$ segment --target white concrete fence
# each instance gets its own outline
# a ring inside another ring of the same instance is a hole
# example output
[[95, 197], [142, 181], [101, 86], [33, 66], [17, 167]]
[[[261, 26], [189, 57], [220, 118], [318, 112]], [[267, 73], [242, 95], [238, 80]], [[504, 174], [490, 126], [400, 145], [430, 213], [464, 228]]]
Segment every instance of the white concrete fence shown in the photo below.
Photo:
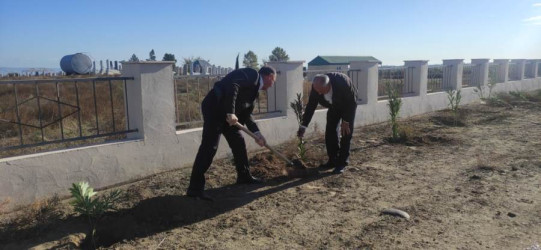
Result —
[[[0, 159], [0, 201], [11, 199], [10, 208], [18, 204], [26, 204], [38, 199], [46, 198], [54, 194], [67, 195], [69, 186], [74, 182], [88, 181], [92, 187], [101, 188], [172, 169], [191, 166], [201, 141], [201, 128], [176, 131], [172, 62], [135, 62], [123, 64], [123, 75], [134, 77], [134, 81], [127, 85], [127, 94], [130, 100], [128, 109], [130, 126], [139, 129], [137, 133], [130, 134], [126, 140], [103, 144], [8, 158]], [[268, 91], [270, 104], [282, 112], [256, 122], [271, 146], [293, 139], [298, 128], [295, 116], [289, 105], [297, 93], [303, 93], [303, 61], [290, 61], [288, 62], [269, 62], [277, 71], [276, 91]], [[350, 70], [360, 71], [357, 83], [360, 101], [357, 110], [355, 125], [360, 126], [389, 120], [387, 100], [378, 100], [378, 62], [368, 61], [359, 61], [350, 63]], [[427, 94], [427, 60], [405, 61], [406, 66], [414, 68], [411, 76], [414, 94], [404, 98], [400, 116], [405, 117], [448, 108], [447, 94], [443, 92]], [[493, 60], [499, 65], [502, 82], [496, 85], [493, 92], [527, 91], [541, 88], [541, 79], [537, 69], [541, 60], [513, 60], [517, 67], [517, 81], [508, 81], [509, 60]], [[463, 60], [444, 60], [444, 65], [455, 65], [449, 84], [454, 89], [461, 89]], [[325, 128], [326, 110], [317, 110], [307, 133], [313, 133], [315, 128]], [[489, 59], [476, 59], [471, 62], [483, 69], [481, 76], [481, 88], [487, 89]], [[479, 99], [474, 87], [462, 88], [462, 103], [467, 104]], [[222, 140], [216, 158], [228, 157], [230, 151], [226, 142]], [[253, 141], [247, 138], [248, 150], [260, 149]], [[525, 79], [525, 68], [530, 77]]]

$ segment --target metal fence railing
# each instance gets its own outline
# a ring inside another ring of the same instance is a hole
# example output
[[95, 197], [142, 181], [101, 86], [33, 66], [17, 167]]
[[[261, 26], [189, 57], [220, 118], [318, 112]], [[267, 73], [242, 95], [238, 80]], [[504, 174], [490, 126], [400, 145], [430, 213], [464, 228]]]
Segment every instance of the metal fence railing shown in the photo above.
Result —
[[488, 75], [489, 79], [488, 78], [488, 83], [493, 84], [500, 83], [504, 81], [502, 73], [500, 70], [500, 65], [498, 64], [489, 64], [489, 71]]
[[[63, 146], [48, 146], [52, 144], [63, 145], [77, 141], [97, 143], [96, 138], [103, 138], [107, 140], [124, 138], [127, 133], [139, 131], [130, 127], [128, 113], [128, 98], [126, 94], [126, 85], [128, 80], [133, 80], [133, 77], [107, 77], [103, 78], [63, 78], [31, 80], [0, 80], [0, 152], [0, 156], [13, 155], [5, 151], [48, 145], [44, 150]], [[32, 152], [40, 151], [37, 149]]]
[[462, 87], [465, 87], [472, 86], [472, 80], [473, 70], [473, 66], [470, 64], [464, 64], [462, 74]]
[[388, 96], [387, 89], [387, 85], [389, 84], [398, 89], [403, 90], [405, 85], [405, 79], [404, 81], [405, 71], [405, 67], [394, 67], [392, 68], [378, 68], [378, 99], [384, 99]]
[[521, 73], [519, 69], [519, 64], [517, 63], [510, 63], [509, 66], [508, 78], [510, 82], [511, 81], [520, 80], [522, 71]]
[[541, 77], [541, 63], [538, 63], [537, 66], [537, 76], [540, 77]]
[[[193, 76], [176, 76], [174, 79], [176, 125], [177, 129], [185, 129], [202, 127], [203, 123], [202, 115], [200, 106], [203, 99], [213, 87], [214, 83], [222, 79], [225, 75], [195, 75]], [[275, 85], [266, 91], [260, 91], [257, 100], [256, 98], [253, 114], [255, 118], [260, 118], [270, 113], [280, 112], [276, 106], [276, 100], [273, 101], [274, 105], [269, 106], [268, 91], [276, 91]], [[274, 98], [276, 98], [276, 94], [274, 94]]]
[[536, 77], [535, 74], [537, 69], [534, 67], [536, 67], [536, 63], [534, 62], [528, 62], [527, 64], [526, 62], [525, 68], [524, 77], [528, 79], [534, 78]]
[[477, 65], [467, 64], [463, 66], [462, 83], [462, 87], [476, 87], [480, 86], [481, 81], [482, 77], [482, 70], [481, 65]]
[[[449, 66], [438, 65], [434, 66], [428, 66], [427, 93], [429, 93], [440, 92], [445, 91], [446, 86], [445, 86], [444, 76], [450, 77], [450, 72], [445, 72], [448, 70], [450, 71], [451, 67]], [[446, 80], [447, 80], [448, 83], [449, 81], [448, 77]]]

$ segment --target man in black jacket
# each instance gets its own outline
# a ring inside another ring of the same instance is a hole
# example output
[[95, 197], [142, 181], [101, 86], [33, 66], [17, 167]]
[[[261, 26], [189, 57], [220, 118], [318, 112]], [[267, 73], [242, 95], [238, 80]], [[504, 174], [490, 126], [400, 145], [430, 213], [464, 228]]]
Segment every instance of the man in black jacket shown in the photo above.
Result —
[[[325, 139], [328, 157], [329, 157], [327, 164], [323, 165], [324, 168], [334, 168], [333, 173], [342, 173], [349, 162], [350, 144], [354, 127], [354, 123], [357, 104], [357, 92], [355, 86], [352, 85], [350, 79], [347, 75], [340, 73], [334, 72], [332, 73], [315, 75], [312, 84], [312, 88], [302, 121], [302, 126], [300, 126], [297, 135], [302, 138], [304, 135], [305, 131], [311, 120], [318, 103], [327, 108], [327, 121], [325, 135]], [[342, 136], [339, 141], [339, 129]]]
[[203, 130], [202, 141], [195, 159], [192, 171], [189, 187], [187, 191], [187, 196], [196, 197], [206, 200], [211, 200], [213, 199], [204, 193], [205, 177], [204, 175], [210, 166], [217, 150], [221, 134], [225, 137], [233, 153], [237, 174], [237, 184], [248, 183], [260, 183], [261, 181], [250, 174], [246, 145], [243, 137], [239, 130], [235, 125], [238, 122], [247, 126], [249, 130], [255, 133], [259, 137], [255, 142], [261, 146], [265, 146], [265, 139], [261, 134], [252, 116], [252, 112], [254, 108], [254, 102], [258, 95], [258, 90], [265, 90], [272, 86], [276, 78], [276, 72], [272, 67], [264, 66], [259, 71], [249, 68], [237, 69], [228, 74], [222, 79], [214, 84], [213, 88], [204, 99], [201, 105], [204, 123]]

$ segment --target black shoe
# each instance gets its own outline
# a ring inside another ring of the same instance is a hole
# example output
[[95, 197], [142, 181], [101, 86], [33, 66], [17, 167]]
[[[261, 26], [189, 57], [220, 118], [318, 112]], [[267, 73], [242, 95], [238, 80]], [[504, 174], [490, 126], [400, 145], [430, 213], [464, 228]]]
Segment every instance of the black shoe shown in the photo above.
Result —
[[334, 174], [342, 174], [344, 171], [346, 166], [344, 165], [339, 166], [335, 167], [333, 171], [331, 172]]
[[260, 184], [264, 182], [261, 179], [254, 177], [251, 175], [246, 175], [241, 177], [239, 176], [238, 175], [237, 180], [236, 184]]
[[328, 162], [324, 164], [322, 164], [318, 167], [323, 170], [327, 170], [330, 169], [335, 168], [334, 164], [329, 162]]
[[214, 201], [214, 200], [211, 196], [207, 195], [204, 191], [196, 191], [188, 190], [187, 192], [187, 196], [190, 197], [203, 200], [210, 201]]

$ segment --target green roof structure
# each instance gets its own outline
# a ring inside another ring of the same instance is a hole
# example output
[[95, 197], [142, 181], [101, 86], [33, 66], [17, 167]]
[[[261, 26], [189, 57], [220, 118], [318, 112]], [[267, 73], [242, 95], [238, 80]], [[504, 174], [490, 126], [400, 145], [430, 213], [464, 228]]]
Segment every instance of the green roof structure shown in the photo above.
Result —
[[377, 61], [380, 65], [382, 61], [380, 61], [374, 57], [370, 56], [318, 56], [312, 60], [308, 63], [308, 66], [316, 66], [337, 65], [341, 65], [348, 64], [352, 61]]

